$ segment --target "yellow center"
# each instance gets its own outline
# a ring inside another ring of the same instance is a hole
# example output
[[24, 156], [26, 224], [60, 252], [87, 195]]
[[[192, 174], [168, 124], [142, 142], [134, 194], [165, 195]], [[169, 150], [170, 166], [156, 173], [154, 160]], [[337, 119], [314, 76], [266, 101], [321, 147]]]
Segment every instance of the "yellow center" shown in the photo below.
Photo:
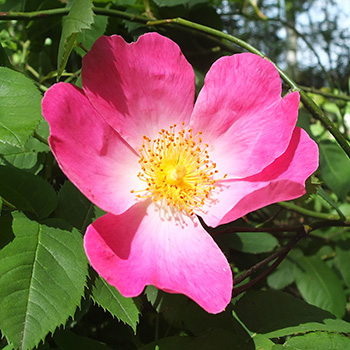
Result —
[[[175, 207], [181, 211], [184, 210], [192, 216], [195, 210], [203, 206], [211, 191], [215, 188], [215, 184], [217, 180], [213, 179], [214, 174], [218, 172], [216, 169], [216, 164], [210, 161], [208, 153], [209, 144], [202, 144], [201, 131], [194, 136], [192, 134], [192, 129], [184, 130], [184, 123], [182, 123], [181, 131], [176, 132], [176, 124], [170, 126], [170, 130], [161, 130], [157, 139], [152, 140], [146, 136], [143, 136], [143, 143], [140, 151], [141, 157], [139, 161], [141, 169], [138, 175], [139, 179], [146, 183], [147, 187], [143, 190], [138, 192], [147, 192], [143, 195], [137, 194], [138, 198], [151, 198], [156, 202], [162, 200], [169, 206]], [[131, 190], [132, 194], [137, 191]]]

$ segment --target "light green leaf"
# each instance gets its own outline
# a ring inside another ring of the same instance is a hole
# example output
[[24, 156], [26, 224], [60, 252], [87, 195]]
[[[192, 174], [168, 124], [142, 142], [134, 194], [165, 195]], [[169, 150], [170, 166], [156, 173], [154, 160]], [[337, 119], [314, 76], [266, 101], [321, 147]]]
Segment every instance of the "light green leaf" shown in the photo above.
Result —
[[[94, 22], [91, 26], [91, 30], [84, 30], [83, 32], [78, 35], [78, 42], [83, 44], [82, 45], [89, 51], [96, 40], [98, 38], [104, 34], [108, 23], [108, 17], [106, 16], [96, 16], [95, 15]], [[85, 51], [81, 48], [77, 46], [75, 49], [81, 56], [85, 56]]]
[[269, 291], [251, 291], [245, 294], [235, 305], [234, 309], [239, 318], [250, 331], [262, 334], [269, 338], [280, 337], [296, 333], [301, 333], [313, 331], [324, 331], [350, 333], [350, 323], [336, 318], [329, 312], [311, 305], [289, 294], [278, 291]]
[[59, 46], [58, 57], [58, 65], [57, 80], [59, 79], [65, 68], [68, 61], [70, 55], [76, 43], [78, 36], [83, 30], [90, 29], [92, 24], [94, 21], [93, 5], [92, 0], [74, 0], [74, 1], [67, 17], [64, 19], [63, 24], [62, 33]]
[[47, 226], [30, 220], [20, 213], [14, 213], [13, 230], [16, 238], [0, 252], [0, 328], [10, 343], [14, 344], [17, 349], [25, 350], [34, 348], [49, 332], [53, 332], [57, 326], [65, 323], [69, 316], [73, 316], [76, 309], [83, 295], [87, 272], [87, 262], [83, 248], [82, 236], [75, 230], [69, 231]]
[[38, 176], [23, 170], [18, 169], [13, 167], [0, 165], [0, 195], [19, 210], [28, 211], [35, 214], [39, 218], [44, 218], [51, 214], [56, 207], [57, 203], [56, 193], [50, 184]]
[[335, 250], [336, 254], [334, 261], [336, 266], [340, 272], [343, 278], [346, 285], [350, 288], [350, 271], [349, 267], [350, 257], [350, 239], [345, 239], [347, 240], [340, 240], [336, 242], [336, 246]]
[[286, 341], [283, 348], [285, 349], [292, 350], [341, 350], [350, 349], [350, 339], [346, 336], [341, 334], [322, 332], [314, 332], [316, 333], [311, 333], [300, 336], [293, 337]]
[[138, 306], [134, 299], [130, 298], [123, 297], [116, 288], [110, 285], [101, 277], [97, 277], [93, 288], [92, 295], [92, 299], [98, 304], [108, 311], [115, 317], [132, 327], [132, 328], [136, 334], [136, 327], [139, 320], [140, 311]]
[[182, 5], [190, 2], [192, 0], [154, 0], [154, 1], [157, 5], [161, 7], [166, 6], [171, 7], [179, 5]]
[[342, 318], [345, 312], [346, 300], [346, 296], [342, 286], [341, 282], [333, 270], [317, 256], [310, 257], [302, 256], [295, 259], [297, 265], [294, 269], [294, 273], [296, 284], [301, 294], [306, 301], [311, 304], [317, 306], [334, 314], [339, 318]]
[[323, 140], [319, 143], [320, 157], [320, 168], [324, 182], [340, 199], [345, 199], [350, 189], [350, 163], [349, 159], [340, 147], [335, 143], [327, 140]]
[[4, 67], [0, 67], [0, 153], [5, 154], [13, 153], [19, 149], [24, 150], [25, 143], [33, 133], [41, 118], [41, 95], [31, 80], [26, 77], [22, 74]]
[[294, 282], [294, 277], [293, 273], [294, 263], [287, 259], [286, 259], [282, 261], [282, 262], [273, 273], [270, 274], [267, 279], [268, 286], [274, 289], [282, 289]]
[[240, 232], [236, 233], [222, 235], [217, 237], [216, 240], [220, 246], [227, 246], [233, 249], [246, 253], [250, 253], [255, 254], [269, 252], [273, 250], [278, 244], [278, 241], [275, 237], [268, 233], [262, 232]]

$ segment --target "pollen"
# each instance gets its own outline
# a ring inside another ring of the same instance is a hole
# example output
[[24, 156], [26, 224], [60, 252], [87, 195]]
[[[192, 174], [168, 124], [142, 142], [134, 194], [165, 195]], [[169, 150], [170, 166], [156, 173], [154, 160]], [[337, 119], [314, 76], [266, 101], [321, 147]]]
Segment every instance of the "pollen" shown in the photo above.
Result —
[[202, 206], [209, 197], [211, 192], [215, 189], [215, 185], [217, 181], [213, 177], [219, 172], [216, 169], [216, 164], [211, 161], [208, 152], [209, 144], [203, 144], [200, 131], [194, 136], [192, 129], [185, 129], [183, 122], [180, 131], [176, 130], [177, 124], [170, 126], [168, 130], [163, 129], [159, 131], [158, 138], [152, 140], [146, 136], [143, 136], [143, 142], [139, 151], [141, 155], [139, 162], [141, 169], [137, 176], [140, 180], [144, 182], [146, 187], [144, 190], [137, 191], [131, 190], [132, 193], [138, 192], [137, 198], [152, 198], [154, 202], [159, 202], [186, 212], [191, 215]]

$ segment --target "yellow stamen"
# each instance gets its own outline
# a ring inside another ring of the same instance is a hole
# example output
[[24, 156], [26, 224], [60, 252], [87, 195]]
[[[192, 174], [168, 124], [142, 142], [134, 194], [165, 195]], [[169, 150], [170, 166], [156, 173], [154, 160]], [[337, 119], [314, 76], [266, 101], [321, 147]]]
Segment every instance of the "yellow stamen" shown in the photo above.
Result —
[[170, 126], [169, 130], [162, 129], [159, 133], [159, 137], [153, 140], [143, 135], [143, 144], [139, 151], [141, 155], [139, 162], [142, 170], [136, 175], [148, 186], [143, 190], [130, 192], [145, 192], [144, 195], [136, 194], [138, 198], [151, 198], [156, 202], [162, 200], [169, 206], [175, 207], [181, 211], [184, 210], [191, 215], [199, 208], [203, 206], [210, 193], [215, 187], [216, 180], [212, 178], [217, 172], [215, 163], [211, 162], [208, 152], [209, 144], [202, 144], [201, 131], [194, 136], [191, 129], [186, 131], [182, 122], [181, 130], [176, 133], [176, 124]]

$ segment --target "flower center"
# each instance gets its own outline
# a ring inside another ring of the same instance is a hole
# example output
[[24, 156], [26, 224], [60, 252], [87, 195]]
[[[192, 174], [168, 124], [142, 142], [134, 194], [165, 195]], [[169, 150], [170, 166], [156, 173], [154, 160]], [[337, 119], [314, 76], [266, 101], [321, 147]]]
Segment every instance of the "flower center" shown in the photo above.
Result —
[[138, 198], [151, 198], [156, 202], [162, 200], [168, 205], [193, 215], [194, 211], [203, 206], [210, 193], [215, 187], [216, 180], [212, 178], [217, 172], [215, 163], [211, 162], [207, 151], [209, 144], [202, 144], [201, 133], [199, 131], [194, 137], [191, 129], [185, 130], [182, 122], [181, 130], [176, 133], [176, 124], [170, 126], [169, 130], [162, 129], [159, 133], [159, 137], [153, 140], [143, 135], [143, 143], [140, 149], [141, 157], [139, 161], [142, 170], [138, 173], [139, 179], [146, 183], [147, 187], [143, 190], [139, 191], [132, 190], [131, 192], [147, 192], [143, 195], [137, 194]]

